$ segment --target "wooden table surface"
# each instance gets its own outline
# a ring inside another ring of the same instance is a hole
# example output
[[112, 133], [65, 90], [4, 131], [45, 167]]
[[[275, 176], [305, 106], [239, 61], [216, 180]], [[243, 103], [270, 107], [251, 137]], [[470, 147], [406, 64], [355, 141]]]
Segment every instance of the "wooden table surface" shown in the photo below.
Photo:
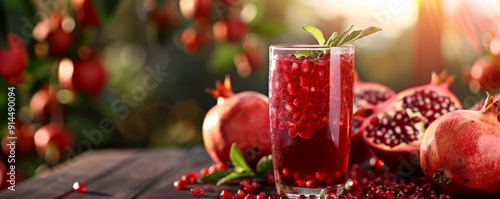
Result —
[[[83, 153], [32, 178], [16, 184], [15, 191], [5, 190], [0, 193], [0, 198], [27, 199], [72, 198], [115, 198], [119, 199], [132, 198], [150, 199], [157, 198], [219, 198], [218, 195], [223, 188], [234, 191], [238, 190], [238, 185], [225, 185], [217, 188], [214, 184], [196, 184], [188, 185], [188, 189], [194, 187], [204, 187], [205, 192], [203, 197], [193, 197], [189, 190], [178, 191], [172, 186], [173, 182], [190, 171], [198, 171], [204, 167], [208, 167], [213, 163], [202, 146], [197, 146], [190, 148], [180, 149], [176, 148], [160, 149], [96, 150]], [[77, 181], [83, 182], [87, 189], [86, 193], [77, 193], [72, 190], [72, 184]], [[270, 193], [274, 192], [274, 187], [263, 187], [266, 192]]]

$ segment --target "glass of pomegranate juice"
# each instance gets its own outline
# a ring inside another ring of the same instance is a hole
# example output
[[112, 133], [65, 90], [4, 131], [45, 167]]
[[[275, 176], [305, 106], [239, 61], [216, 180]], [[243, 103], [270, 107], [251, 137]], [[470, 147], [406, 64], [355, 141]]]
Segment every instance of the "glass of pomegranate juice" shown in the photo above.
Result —
[[272, 151], [274, 159], [274, 174], [278, 193], [293, 198], [303, 195], [315, 195], [319, 196], [322, 189], [327, 193], [342, 194], [348, 165], [349, 147], [353, 101], [353, 78], [355, 49], [353, 45], [334, 47], [329, 47], [318, 45], [270, 45], [269, 98], [271, 129]]

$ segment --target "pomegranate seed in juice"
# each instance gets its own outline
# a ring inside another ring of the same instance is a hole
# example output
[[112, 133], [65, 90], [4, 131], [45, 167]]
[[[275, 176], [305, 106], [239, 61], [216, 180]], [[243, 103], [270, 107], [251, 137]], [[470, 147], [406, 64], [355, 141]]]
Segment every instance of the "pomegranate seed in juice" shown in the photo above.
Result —
[[[329, 189], [340, 188], [346, 179], [349, 142], [349, 136], [351, 132], [351, 121], [353, 102], [353, 89], [354, 46], [331, 48], [321, 46], [305, 46], [297, 47], [293, 46], [271, 46], [270, 53], [271, 58], [269, 76], [269, 95], [270, 115], [271, 119], [282, 125], [271, 125], [271, 137], [272, 141], [275, 175], [278, 192], [296, 197], [303, 194], [295, 188], [299, 187], [304, 190], [308, 188], [320, 190], [325, 188]], [[302, 50], [308, 50], [321, 53], [316, 57], [296, 57], [295, 53]], [[304, 49], [309, 47], [313, 49]]]

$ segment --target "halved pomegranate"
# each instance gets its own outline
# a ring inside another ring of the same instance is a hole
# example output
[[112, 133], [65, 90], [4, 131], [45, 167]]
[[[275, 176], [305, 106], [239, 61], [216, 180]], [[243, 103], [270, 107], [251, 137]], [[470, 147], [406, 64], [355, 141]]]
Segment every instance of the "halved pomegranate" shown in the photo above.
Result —
[[354, 108], [353, 106], [354, 113], [352, 125], [352, 132], [351, 136], [349, 164], [361, 163], [367, 160], [372, 156], [371, 152], [367, 149], [366, 145], [363, 140], [361, 135], [358, 130], [361, 126], [365, 117], [366, 118], [373, 113], [370, 109], [364, 109], [357, 111], [360, 107], [367, 106], [372, 106], [383, 102], [388, 99], [396, 93], [390, 88], [380, 83], [372, 82], [367, 82], [361, 81], [355, 72], [354, 81]]
[[366, 110], [370, 109], [373, 113], [364, 120], [359, 132], [370, 150], [387, 165], [392, 169], [398, 171], [400, 175], [407, 176], [411, 175], [420, 170], [419, 168], [418, 154], [420, 145], [420, 141], [427, 126], [433, 121], [445, 113], [463, 108], [459, 100], [449, 89], [450, 84], [453, 82], [454, 78], [445, 71], [439, 74], [432, 73], [432, 78], [429, 84], [410, 88], [400, 92], [384, 102], [375, 106], [362, 108]]

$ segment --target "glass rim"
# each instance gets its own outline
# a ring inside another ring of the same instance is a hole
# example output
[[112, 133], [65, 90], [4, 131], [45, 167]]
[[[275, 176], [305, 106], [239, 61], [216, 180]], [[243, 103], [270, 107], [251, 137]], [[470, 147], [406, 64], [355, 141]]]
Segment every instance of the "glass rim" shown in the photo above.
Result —
[[346, 44], [346, 45], [330, 47], [322, 45], [316, 44], [272, 44], [271, 46], [270, 44], [270, 49], [277, 50], [297, 50], [304, 49], [323, 50], [328, 50], [334, 48], [352, 48], [356, 47], [352, 44]]

